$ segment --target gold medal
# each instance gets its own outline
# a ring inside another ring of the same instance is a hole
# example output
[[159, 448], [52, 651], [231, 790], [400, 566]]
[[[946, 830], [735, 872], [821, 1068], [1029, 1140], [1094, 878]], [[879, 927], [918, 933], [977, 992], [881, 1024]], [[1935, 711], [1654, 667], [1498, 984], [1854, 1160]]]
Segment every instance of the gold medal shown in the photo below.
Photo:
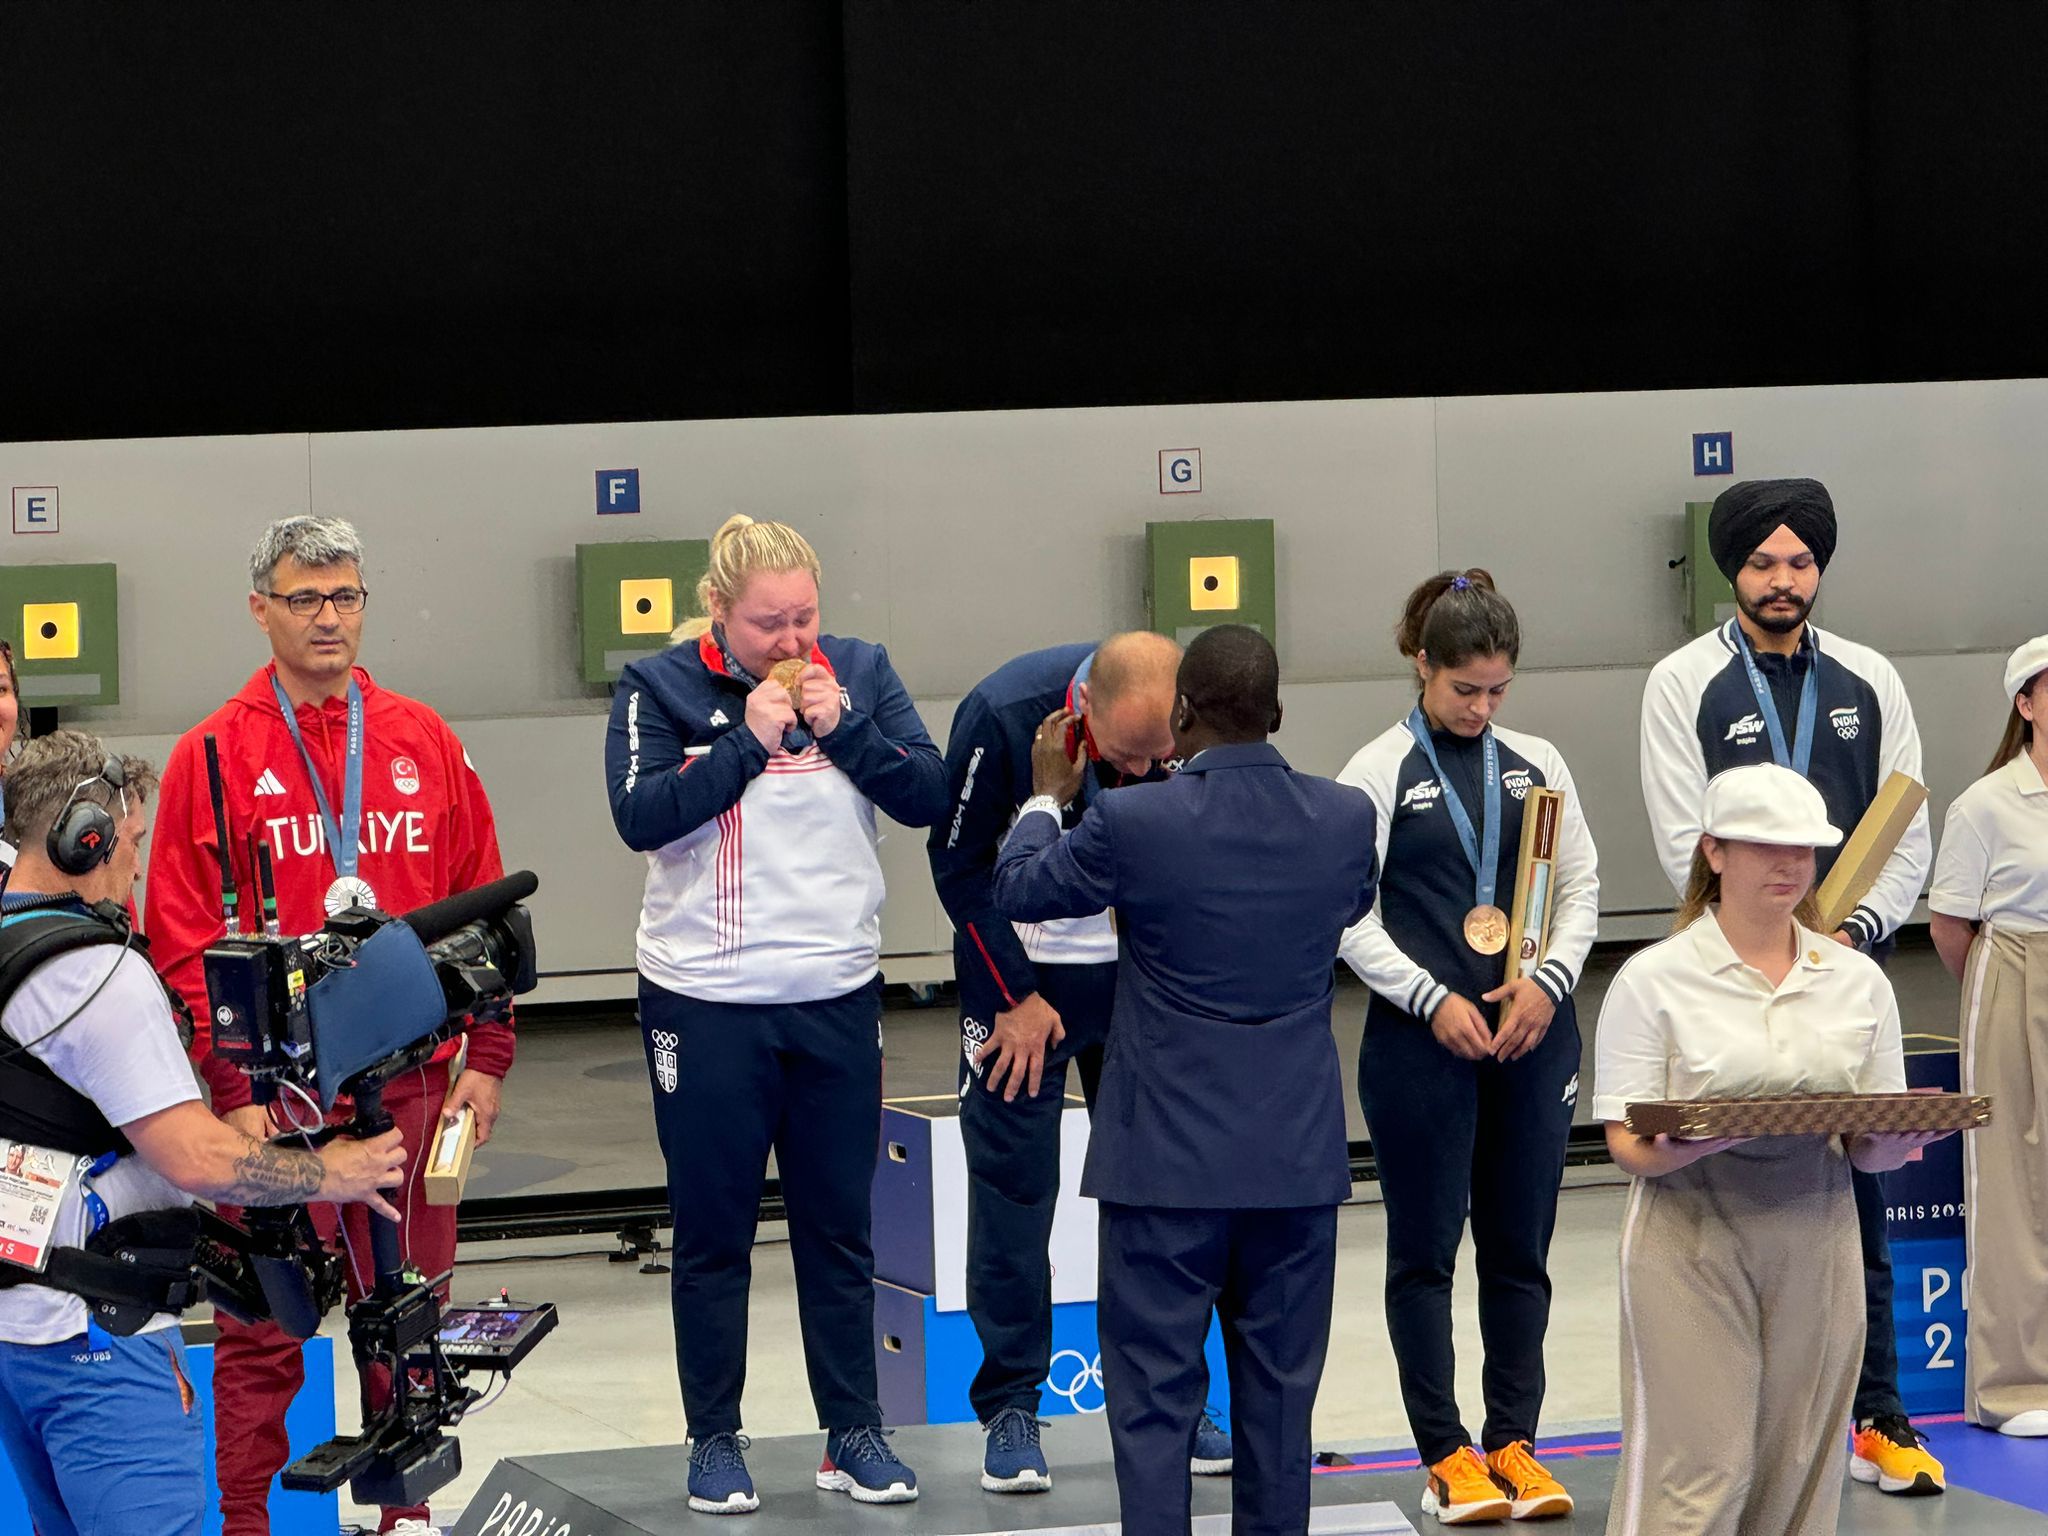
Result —
[[1493, 905], [1478, 905], [1469, 911], [1463, 921], [1464, 937], [1469, 947], [1479, 953], [1490, 956], [1501, 953], [1506, 947], [1509, 925], [1505, 913]]

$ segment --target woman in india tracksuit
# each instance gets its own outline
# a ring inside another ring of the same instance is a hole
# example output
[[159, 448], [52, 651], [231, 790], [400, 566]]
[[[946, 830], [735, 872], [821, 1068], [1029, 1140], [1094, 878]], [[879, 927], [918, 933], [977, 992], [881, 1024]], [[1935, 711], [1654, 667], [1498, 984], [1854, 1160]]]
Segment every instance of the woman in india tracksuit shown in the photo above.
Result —
[[1793, 769], [1760, 762], [1722, 772], [1705, 789], [1700, 836], [1673, 935], [1633, 955], [1610, 984], [1597, 1028], [1594, 1108], [1616, 1165], [1632, 1176], [1620, 1248], [1622, 1451], [1606, 1528], [1610, 1536], [1825, 1536], [1836, 1531], [1849, 1449], [1844, 1430], [1859, 1377], [1864, 1328], [1862, 1255], [1850, 1168], [1886, 1172], [1944, 1133], [1686, 1140], [1635, 1135], [1625, 1123], [1631, 1102], [1738, 1098], [1802, 1092], [1897, 1092], [1905, 1087], [1900, 1025], [1892, 988], [1875, 960], [1822, 934], [1813, 900], [1816, 849], [1840, 843], [1820, 790]]
[[705, 1513], [741, 1513], [758, 1507], [740, 1433], [751, 1251], [767, 1157], [772, 1147], [787, 1209], [807, 1372], [826, 1447], [816, 1486], [871, 1504], [915, 1499], [918, 1483], [881, 1434], [872, 1334], [870, 1191], [878, 1140], [882, 1058], [879, 949], [883, 880], [876, 852], [876, 811], [912, 828], [931, 825], [946, 809], [945, 767], [881, 646], [819, 633], [820, 562], [794, 528], [735, 515], [716, 532], [698, 598], [704, 618], [683, 625], [669, 650], [626, 666], [616, 690], [605, 755], [610, 802], [620, 836], [649, 860], [637, 945], [640, 1015], [674, 1223], [673, 1309], [678, 1367], [691, 1445], [688, 1504]]
[[2006, 730], [1989, 770], [1950, 806], [1929, 892], [1932, 935], [1943, 960], [1962, 983], [1960, 1065], [1962, 1091], [1995, 1098], [1991, 1124], [1964, 1139], [1969, 1318], [1964, 1410], [1970, 1422], [2015, 1437], [2048, 1436], [2048, 1144], [2048, 879], [2048, 635], [2015, 650], [2005, 666]]
[[[1564, 1515], [1573, 1501], [1532, 1453], [1545, 1383], [1543, 1353], [1551, 1293], [1547, 1257], [1576, 1093], [1581, 1049], [1571, 994], [1597, 929], [1596, 851], [1563, 760], [1550, 742], [1495, 726], [1521, 647], [1517, 616], [1481, 569], [1431, 576], [1412, 592], [1396, 633], [1400, 650], [1415, 666], [1420, 695], [1409, 714], [1363, 748], [1338, 777], [1365, 790], [1377, 807], [1381, 878], [1376, 909], [1346, 934], [1341, 954], [1371, 989], [1357, 1078], [1388, 1217], [1386, 1312], [1407, 1414], [1428, 1476], [1422, 1507], [1444, 1524]], [[1508, 926], [1526, 803], [1539, 787], [1564, 791], [1549, 947], [1524, 977], [1505, 982]], [[1455, 1398], [1451, 1302], [1454, 1264], [1469, 1210], [1476, 1253], [1486, 1418], [1476, 1447]]]

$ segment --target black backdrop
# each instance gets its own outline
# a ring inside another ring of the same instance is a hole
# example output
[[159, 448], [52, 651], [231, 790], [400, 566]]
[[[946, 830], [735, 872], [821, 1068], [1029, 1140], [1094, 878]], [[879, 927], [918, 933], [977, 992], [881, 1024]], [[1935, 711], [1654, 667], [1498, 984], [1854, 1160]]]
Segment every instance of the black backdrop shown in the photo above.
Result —
[[0, 434], [11, 439], [1279, 398], [1858, 381], [2048, 374], [2048, 327], [2036, 296], [2048, 219], [2042, 188], [2048, 7], [1671, 0], [733, 0], [699, 4], [494, 0], [487, 4], [9, 6], [0, 22]]

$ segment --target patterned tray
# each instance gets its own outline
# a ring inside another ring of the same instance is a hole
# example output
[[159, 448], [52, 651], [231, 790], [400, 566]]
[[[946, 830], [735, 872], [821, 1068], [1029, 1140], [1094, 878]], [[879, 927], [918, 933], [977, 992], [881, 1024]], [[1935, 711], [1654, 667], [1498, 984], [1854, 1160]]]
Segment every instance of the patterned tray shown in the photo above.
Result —
[[1743, 1137], [1886, 1132], [1972, 1130], [1990, 1123], [1992, 1099], [1942, 1091], [1864, 1094], [1837, 1093], [1770, 1096], [1746, 1099], [1638, 1102], [1627, 1105], [1626, 1122], [1632, 1133], [1647, 1136], [1663, 1134], [1686, 1138], [1737, 1136]]

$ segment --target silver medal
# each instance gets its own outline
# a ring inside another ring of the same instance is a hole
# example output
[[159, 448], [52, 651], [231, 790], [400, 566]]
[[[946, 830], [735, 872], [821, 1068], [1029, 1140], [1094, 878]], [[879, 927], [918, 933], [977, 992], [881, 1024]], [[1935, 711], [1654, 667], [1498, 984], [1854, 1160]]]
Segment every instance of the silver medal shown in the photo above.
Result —
[[324, 901], [325, 912], [332, 918], [352, 908], [375, 909], [376, 897], [371, 885], [357, 876], [340, 876], [332, 883], [325, 894]]

